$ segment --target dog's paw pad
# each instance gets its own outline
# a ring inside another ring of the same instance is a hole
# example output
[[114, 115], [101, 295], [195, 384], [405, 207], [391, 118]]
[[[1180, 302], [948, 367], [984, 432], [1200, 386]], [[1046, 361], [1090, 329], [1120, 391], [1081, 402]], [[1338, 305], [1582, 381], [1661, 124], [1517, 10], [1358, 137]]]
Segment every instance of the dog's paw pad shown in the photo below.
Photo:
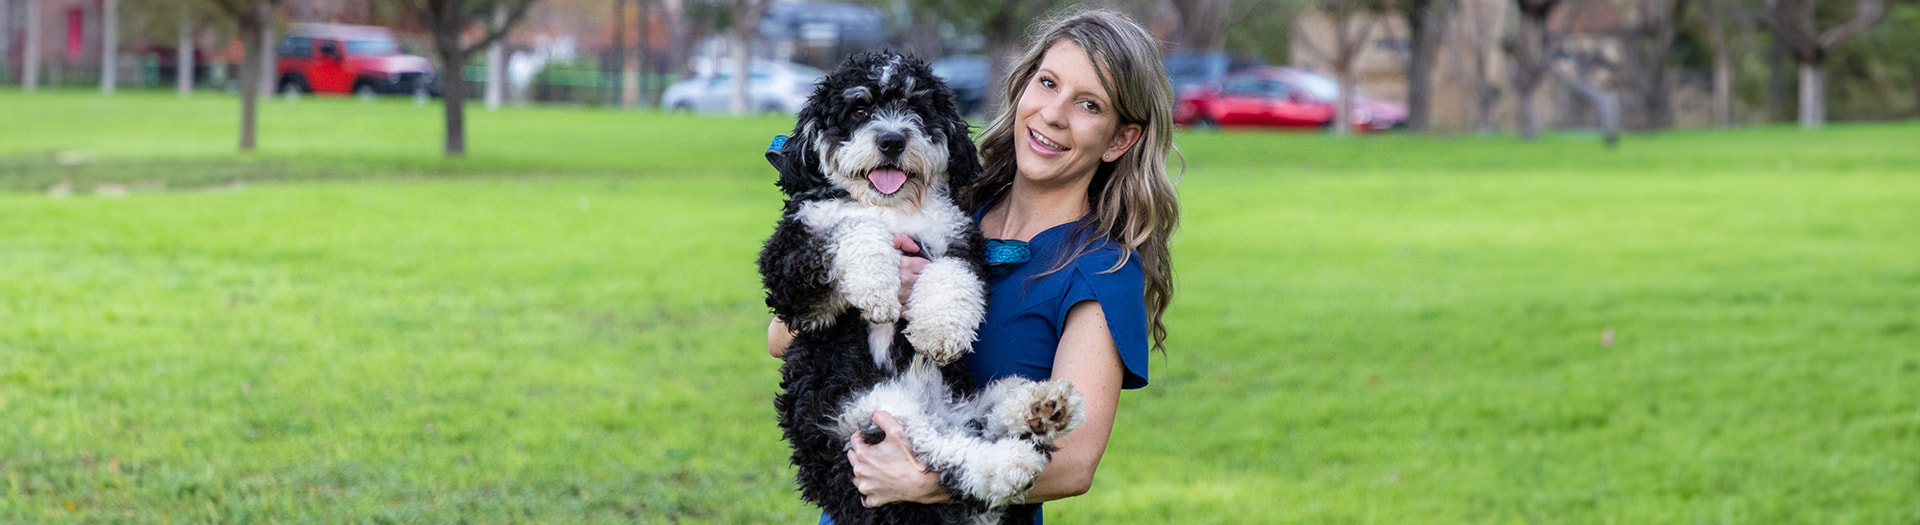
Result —
[[1026, 431], [1043, 443], [1049, 443], [1057, 438], [1062, 437], [1077, 424], [1075, 411], [1078, 409], [1071, 386], [1063, 381], [1051, 381], [1046, 383], [1036, 384], [1036, 396], [1029, 406], [1025, 421]]

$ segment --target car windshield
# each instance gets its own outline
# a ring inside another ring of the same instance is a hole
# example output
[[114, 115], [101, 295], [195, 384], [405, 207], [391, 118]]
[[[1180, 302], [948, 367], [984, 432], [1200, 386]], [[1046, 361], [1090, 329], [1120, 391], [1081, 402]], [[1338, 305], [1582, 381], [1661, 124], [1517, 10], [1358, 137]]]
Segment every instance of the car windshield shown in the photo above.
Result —
[[354, 55], [377, 56], [397, 54], [397, 46], [393, 40], [348, 40], [347, 45], [348, 50]]
[[1314, 98], [1323, 101], [1335, 101], [1338, 97], [1338, 84], [1328, 77], [1314, 73], [1298, 72], [1292, 80], [1304, 91]]

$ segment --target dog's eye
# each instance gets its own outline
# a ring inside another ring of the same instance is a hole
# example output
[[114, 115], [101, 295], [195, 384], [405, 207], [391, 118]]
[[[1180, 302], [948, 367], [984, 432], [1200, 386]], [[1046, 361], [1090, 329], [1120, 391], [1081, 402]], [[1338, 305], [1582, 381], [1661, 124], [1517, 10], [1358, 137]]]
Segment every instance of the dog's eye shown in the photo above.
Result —
[[867, 118], [870, 114], [867, 108], [862, 107], [854, 110], [853, 115], [854, 119], [859, 120], [863, 120]]

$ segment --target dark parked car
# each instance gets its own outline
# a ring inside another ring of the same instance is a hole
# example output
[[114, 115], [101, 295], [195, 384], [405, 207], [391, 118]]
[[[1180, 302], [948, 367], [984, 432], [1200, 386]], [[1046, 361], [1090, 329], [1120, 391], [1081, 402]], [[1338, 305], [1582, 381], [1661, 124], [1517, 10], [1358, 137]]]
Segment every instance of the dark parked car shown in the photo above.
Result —
[[[1175, 108], [1175, 124], [1198, 127], [1229, 126], [1298, 127], [1330, 127], [1335, 117], [1338, 86], [1331, 78], [1316, 73], [1288, 68], [1262, 67], [1230, 75], [1207, 87], [1191, 89], [1181, 94]], [[1370, 98], [1363, 93], [1355, 93], [1351, 126], [1362, 131], [1390, 129], [1404, 124], [1407, 113], [1405, 107], [1398, 103]]]
[[946, 82], [955, 95], [955, 102], [962, 114], [972, 116], [984, 111], [989, 89], [990, 64], [984, 55], [958, 55], [946, 57], [931, 64], [934, 74]]

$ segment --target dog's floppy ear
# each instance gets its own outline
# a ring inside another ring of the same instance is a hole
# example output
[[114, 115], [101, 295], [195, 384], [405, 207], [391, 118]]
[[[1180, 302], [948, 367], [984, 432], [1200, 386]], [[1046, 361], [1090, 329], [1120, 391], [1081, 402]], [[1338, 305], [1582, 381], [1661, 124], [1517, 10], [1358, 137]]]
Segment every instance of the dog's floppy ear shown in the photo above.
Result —
[[787, 139], [778, 151], [770, 150], [767, 155], [769, 161], [780, 174], [776, 184], [783, 193], [790, 197], [826, 184], [826, 179], [819, 173], [817, 156], [812, 149], [810, 137], [797, 135]]
[[947, 170], [948, 195], [958, 198], [963, 190], [971, 185], [983, 170], [975, 144], [970, 135], [970, 127], [964, 119], [956, 116], [947, 125], [947, 143], [949, 163]]

